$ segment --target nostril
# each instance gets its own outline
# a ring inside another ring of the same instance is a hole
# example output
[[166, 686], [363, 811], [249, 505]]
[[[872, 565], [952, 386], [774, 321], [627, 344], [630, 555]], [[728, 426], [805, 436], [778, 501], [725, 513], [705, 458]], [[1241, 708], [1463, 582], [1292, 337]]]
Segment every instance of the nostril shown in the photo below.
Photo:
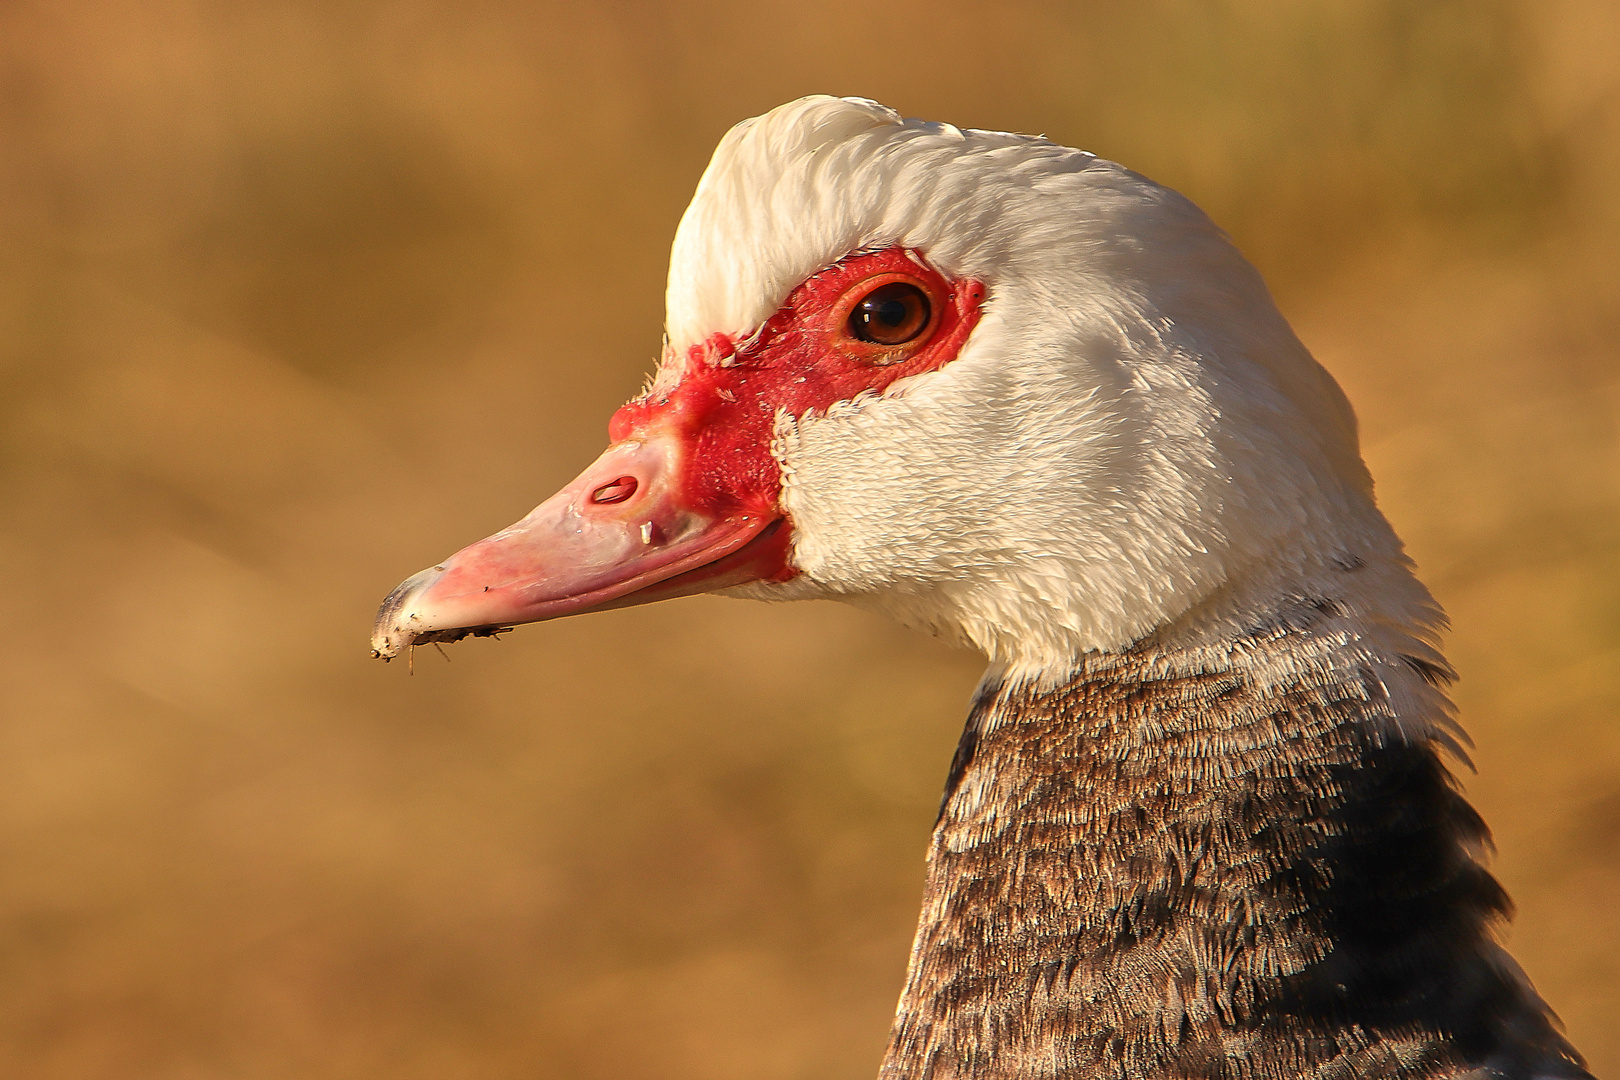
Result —
[[637, 480], [630, 476], [622, 476], [595, 489], [591, 496], [591, 503], [602, 504], [622, 502], [634, 494], [638, 486]]

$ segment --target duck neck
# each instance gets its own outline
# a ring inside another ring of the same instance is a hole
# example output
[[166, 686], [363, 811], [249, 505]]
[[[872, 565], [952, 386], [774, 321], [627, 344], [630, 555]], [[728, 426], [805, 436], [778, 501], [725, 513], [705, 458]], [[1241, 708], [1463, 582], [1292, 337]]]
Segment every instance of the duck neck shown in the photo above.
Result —
[[1449, 723], [1435, 663], [1402, 656], [1378, 657], [1352, 634], [1290, 627], [1211, 649], [1177, 653], [1146, 648], [1086, 658], [1068, 677], [1046, 684], [986, 679], [957, 752], [930, 850], [924, 904], [908, 976], [881, 1075], [884, 1080], [1020, 1077], [1422, 1077], [1458, 1075], [1479, 1062], [1578, 1061], [1490, 934], [1508, 900], [1475, 856], [1489, 843], [1485, 826], [1456, 790], [1439, 754]]

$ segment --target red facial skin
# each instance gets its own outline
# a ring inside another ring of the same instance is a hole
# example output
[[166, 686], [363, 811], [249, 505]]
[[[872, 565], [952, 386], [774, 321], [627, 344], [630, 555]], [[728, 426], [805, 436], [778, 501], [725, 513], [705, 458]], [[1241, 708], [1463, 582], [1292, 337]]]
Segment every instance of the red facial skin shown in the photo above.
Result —
[[[691, 348], [677, 370], [671, 357], [651, 390], [618, 410], [608, 425], [613, 446], [575, 481], [518, 523], [406, 582], [382, 605], [373, 642], [375, 654], [388, 658], [412, 644], [490, 632], [497, 627], [735, 586], [750, 581], [786, 581], [797, 574], [789, 561], [791, 526], [780, 506], [781, 474], [770, 449], [777, 411], [800, 417], [868, 392], [881, 393], [899, 379], [935, 370], [954, 359], [978, 320], [986, 288], [974, 279], [947, 280], [912, 251], [891, 248], [849, 257], [804, 281], [754, 335], [740, 342], [720, 333]], [[889, 346], [858, 340], [849, 330], [851, 313], [873, 290], [892, 282], [909, 282], [928, 296], [930, 320], [911, 341]]]
[[[880, 393], [899, 379], [937, 369], [955, 357], [979, 318], [984, 286], [973, 279], [951, 282], [903, 249], [892, 248], [850, 257], [804, 281], [754, 336], [739, 343], [720, 333], [691, 348], [678, 384], [665, 393], [654, 391], [620, 408], [609, 422], [610, 440], [620, 442], [659, 426], [673, 429], [688, 445], [684, 483], [687, 505], [719, 516], [738, 509], [779, 518], [780, 469], [769, 451], [777, 409], [798, 417], [868, 392]], [[855, 340], [846, 331], [852, 308], [874, 289], [892, 281], [908, 281], [921, 286], [930, 299], [931, 320], [916, 342], [889, 347]]]

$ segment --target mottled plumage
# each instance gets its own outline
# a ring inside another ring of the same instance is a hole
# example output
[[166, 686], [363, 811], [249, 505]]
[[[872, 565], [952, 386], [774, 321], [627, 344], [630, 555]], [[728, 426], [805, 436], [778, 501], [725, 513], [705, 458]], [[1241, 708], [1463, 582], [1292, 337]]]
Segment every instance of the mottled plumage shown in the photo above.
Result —
[[1507, 913], [1508, 899], [1477, 859], [1489, 841], [1484, 824], [1458, 793], [1433, 741], [1390, 737], [1391, 702], [1378, 672], [1325, 604], [1305, 606], [1219, 651], [1165, 652], [1149, 641], [1121, 654], [1088, 657], [1065, 683], [1049, 688], [992, 680], [982, 688], [957, 754], [929, 855], [928, 884], [910, 971], [882, 1073], [884, 1080], [1121, 1077], [1324, 1078], [1509, 1077], [1584, 1077], [1579, 1058], [1491, 930]]

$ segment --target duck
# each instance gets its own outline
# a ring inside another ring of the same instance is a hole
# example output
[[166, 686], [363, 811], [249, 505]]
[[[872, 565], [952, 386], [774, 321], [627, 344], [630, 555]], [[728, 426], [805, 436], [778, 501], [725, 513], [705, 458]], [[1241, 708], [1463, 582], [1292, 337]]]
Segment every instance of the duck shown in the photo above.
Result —
[[519, 624], [709, 592], [762, 600], [839, 599], [983, 653], [988, 663], [950, 768], [929, 849], [921, 916], [880, 1076], [884, 1080], [1075, 1078], [1589, 1078], [1553, 1013], [1496, 938], [1510, 901], [1484, 865], [1490, 834], [1450, 773], [1466, 756], [1440, 640], [1445, 618], [1376, 502], [1347, 397], [1291, 330], [1254, 266], [1191, 200], [1118, 164], [1044, 138], [913, 120], [869, 99], [811, 96], [738, 124], [720, 142], [674, 235], [668, 280], [665, 348], [649, 384], [610, 418], [608, 450], [520, 521], [404, 581], [380, 606], [371, 651], [386, 661], [422, 644], [496, 635]]

